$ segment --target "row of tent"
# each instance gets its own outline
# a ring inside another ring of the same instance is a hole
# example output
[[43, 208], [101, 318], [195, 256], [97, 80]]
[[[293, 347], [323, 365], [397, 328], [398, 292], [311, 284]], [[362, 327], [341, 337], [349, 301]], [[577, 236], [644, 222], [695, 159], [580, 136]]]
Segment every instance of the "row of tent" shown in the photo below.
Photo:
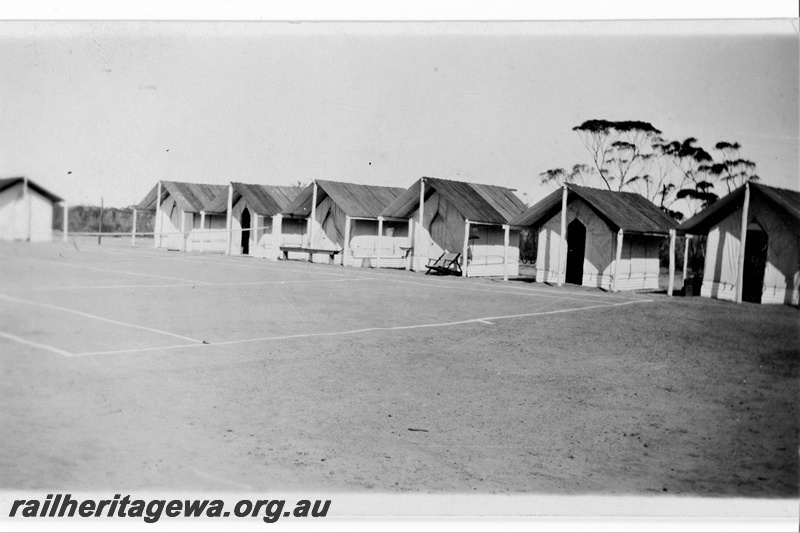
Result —
[[[223, 186], [160, 180], [134, 210], [134, 228], [137, 209], [155, 211], [154, 246], [158, 249], [249, 255], [271, 259], [307, 259], [358, 267], [403, 268], [425, 272], [427, 264], [447, 252], [459, 253], [463, 276], [518, 276], [521, 230], [537, 232], [536, 281], [557, 284], [571, 283], [613, 290], [657, 290], [660, 270], [659, 251], [666, 238], [670, 243], [670, 295], [672, 291], [676, 236], [684, 234], [684, 280], [691, 236], [706, 236], [704, 273], [700, 295], [728, 300], [798, 305], [800, 289], [800, 192], [749, 182], [680, 225], [640, 195], [567, 184], [527, 209], [511, 188], [426, 177], [406, 189], [317, 179], [307, 187], [289, 187], [233, 182]], [[63, 200], [26, 178], [0, 179], [0, 239], [51, 240], [52, 205]]]
[[510, 227], [510, 221], [527, 208], [510, 188], [431, 178], [422, 178], [408, 189], [317, 180], [305, 188], [249, 184], [234, 182], [226, 186], [160, 181], [138, 205], [137, 209], [156, 211], [154, 247], [186, 251], [219, 252], [235, 255], [244, 254], [276, 260], [282, 257], [297, 259], [309, 257], [316, 262], [330, 262], [330, 252], [335, 252], [334, 263], [343, 265], [424, 270], [429, 259], [435, 259], [447, 251], [462, 253], [462, 270], [469, 276], [517, 276], [519, 261], [519, 231]]
[[156, 211], [156, 248], [254, 255], [271, 259], [309, 257], [312, 261], [331, 262], [329, 251], [336, 251], [335, 264], [421, 270], [445, 252], [459, 252], [463, 276], [518, 276], [521, 229], [537, 232], [536, 281], [556, 284], [571, 283], [613, 290], [655, 290], [659, 289], [660, 249], [664, 239], [670, 238], [670, 295], [672, 291], [676, 235], [686, 235], [684, 251], [684, 279], [691, 235], [707, 235], [705, 273], [700, 292], [704, 296], [730, 300], [798, 305], [800, 278], [800, 192], [748, 183], [681, 225], [639, 194], [567, 185], [527, 209], [511, 188], [425, 177], [407, 189], [319, 180], [304, 188], [238, 183], [220, 186], [160, 181], [137, 207]]

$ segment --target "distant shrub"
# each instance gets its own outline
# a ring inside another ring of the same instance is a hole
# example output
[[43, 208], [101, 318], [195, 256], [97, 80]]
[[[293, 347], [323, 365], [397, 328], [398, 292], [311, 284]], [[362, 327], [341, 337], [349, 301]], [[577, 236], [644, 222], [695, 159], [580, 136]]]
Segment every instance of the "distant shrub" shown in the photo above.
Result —
[[[68, 210], [69, 221], [68, 228], [69, 232], [98, 232], [100, 228], [100, 206], [70, 206]], [[131, 208], [116, 208], [111, 207], [103, 209], [102, 218], [102, 232], [108, 233], [131, 232], [133, 212]], [[150, 211], [137, 211], [137, 232], [152, 232], [154, 227], [154, 213]], [[63, 227], [63, 212], [62, 208], [55, 208], [53, 219], [53, 229], [60, 231]]]

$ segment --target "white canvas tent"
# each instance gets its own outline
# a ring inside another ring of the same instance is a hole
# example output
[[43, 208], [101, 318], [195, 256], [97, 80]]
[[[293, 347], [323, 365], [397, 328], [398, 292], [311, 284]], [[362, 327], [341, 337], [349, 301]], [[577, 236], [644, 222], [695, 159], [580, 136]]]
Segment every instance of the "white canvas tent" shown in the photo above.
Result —
[[701, 295], [730, 301], [798, 305], [800, 297], [800, 192], [772, 187], [756, 183], [747, 183], [680, 225], [678, 230], [688, 235], [707, 235]]
[[[334, 263], [349, 266], [402, 266], [404, 253], [401, 249], [407, 242], [407, 222], [380, 216], [381, 211], [403, 192], [403, 188], [356, 184], [324, 180], [316, 180], [305, 188], [283, 212], [283, 241], [285, 246], [293, 246], [313, 250], [339, 250]], [[329, 254], [315, 252], [311, 257], [314, 262], [329, 262]], [[289, 258], [305, 259], [309, 255], [303, 252], [289, 252]]]
[[410, 251], [406, 268], [424, 271], [429, 260], [438, 258], [445, 252], [462, 254], [461, 260], [462, 276], [517, 276], [519, 264], [519, 233], [508, 226], [509, 221], [524, 211], [525, 206], [512, 190], [504, 187], [424, 177], [420, 179], [383, 211], [382, 216], [407, 219], [410, 228], [411, 242], [406, 246]]
[[291, 203], [303, 189], [298, 187], [251, 184], [233, 182], [204, 209], [204, 216], [226, 217], [226, 232], [215, 237], [224, 241], [226, 253], [230, 255], [248, 255], [276, 260], [280, 257], [279, 248], [283, 243], [281, 239], [282, 219], [281, 211]]
[[536, 281], [560, 284], [567, 283], [599, 287], [608, 290], [658, 290], [659, 269], [659, 250], [662, 240], [674, 231], [676, 222], [642, 196], [634, 193], [610, 191], [572, 185], [567, 185], [545, 198], [512, 221], [513, 225], [532, 228], [538, 231], [536, 270]]
[[224, 251], [225, 235], [225, 216], [213, 216], [205, 217], [202, 212], [207, 205], [219, 194], [226, 190], [226, 186], [169, 181], [159, 181], [140, 203], [136, 206], [135, 210], [155, 210], [154, 229], [154, 248], [185, 251]]
[[48, 242], [52, 240], [52, 229], [54, 204], [64, 200], [28, 179], [23, 177], [0, 178], [0, 241], [22, 240], [34, 242]]

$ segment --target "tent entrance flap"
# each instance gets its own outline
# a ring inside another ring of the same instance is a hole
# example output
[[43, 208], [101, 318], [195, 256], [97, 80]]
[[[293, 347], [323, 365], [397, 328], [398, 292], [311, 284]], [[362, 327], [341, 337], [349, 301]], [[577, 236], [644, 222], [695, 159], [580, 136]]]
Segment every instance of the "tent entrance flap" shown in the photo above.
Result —
[[569, 224], [567, 231], [567, 242], [568, 246], [566, 268], [565, 282], [573, 284], [582, 285], [583, 277], [583, 269], [585, 253], [586, 235], [586, 227], [577, 218]]
[[760, 303], [763, 291], [764, 276], [767, 261], [768, 243], [768, 235], [758, 226], [752, 224], [748, 227], [745, 245], [745, 259], [743, 277], [742, 300], [747, 302]]
[[250, 232], [251, 222], [251, 217], [248, 208], [246, 208], [242, 211], [241, 218], [241, 226], [242, 228], [241, 237], [242, 255], [249, 255]]

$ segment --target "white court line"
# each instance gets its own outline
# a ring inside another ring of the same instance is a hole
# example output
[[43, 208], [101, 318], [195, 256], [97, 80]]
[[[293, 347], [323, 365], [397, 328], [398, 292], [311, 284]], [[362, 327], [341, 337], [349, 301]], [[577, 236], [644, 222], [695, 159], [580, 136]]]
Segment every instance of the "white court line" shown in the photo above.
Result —
[[[438, 278], [436, 284], [425, 283], [405, 279], [407, 276], [393, 274], [376, 270], [358, 274], [353, 272], [353, 276], [361, 276], [361, 279], [385, 279], [405, 283], [440, 288], [449, 288], [483, 292], [494, 292], [500, 294], [521, 294], [525, 292], [547, 295], [546, 297], [570, 300], [584, 301], [590, 299], [605, 301], [609, 299], [630, 300], [637, 298], [633, 296], [625, 296], [605, 293], [595, 294], [588, 292], [581, 292], [556, 289], [552, 290], [540, 288], [512, 286], [496, 286], [495, 282], [473, 278], [457, 281], [444, 278]], [[260, 258], [236, 258], [223, 255], [203, 256], [188, 255], [183, 257], [164, 257], [165, 252], [159, 252], [126, 248], [116, 252], [105, 251], [99, 252], [118, 256], [139, 253], [160, 257], [164, 259], [197, 264], [210, 263], [216, 265], [225, 265], [262, 270], [267, 269], [333, 276], [349, 275], [343, 272], [319, 272], [326, 267], [336, 266], [345, 270], [353, 267], [342, 267], [338, 265], [326, 265], [318, 263], [308, 263], [309, 269], [291, 269], [280, 266], [283, 262], [278, 262]], [[489, 289], [482, 290], [464, 287], [465, 283], [472, 283], [483, 286], [494, 286], [493, 290]], [[263, 260], [257, 264], [245, 264], [240, 261]], [[572, 298], [561, 296], [566, 295], [581, 296], [581, 298]], [[112, 273], [121, 271], [107, 270]], [[450, 286], [441, 285], [446, 283]]]
[[[626, 296], [610, 294], [605, 292], [596, 294], [589, 292], [570, 291], [557, 289], [551, 290], [540, 288], [513, 286], [497, 286], [495, 282], [478, 278], [466, 278], [470, 281], [462, 280], [457, 281], [445, 278], [437, 278], [437, 285], [430, 284], [426, 286], [441, 287], [440, 283], [448, 283], [454, 288], [463, 288], [465, 283], [472, 283], [484, 286], [494, 286], [496, 292], [520, 291], [554, 295], [550, 297], [559, 297], [563, 294], [581, 296], [580, 302], [588, 298], [600, 299], [604, 301], [608, 299], [629, 300], [634, 299], [634, 296]], [[269, 268], [275, 270], [317, 274], [322, 275], [338, 275], [335, 273], [319, 272], [320, 269], [333, 266], [344, 269], [353, 269], [353, 267], [342, 267], [338, 265], [328, 265], [317, 263], [309, 263], [309, 268], [304, 270], [283, 268], [278, 266], [286, 262], [265, 260], [257, 265], [237, 264], [235, 259], [231, 260], [221, 255], [217, 260], [207, 262], [222, 265], [227, 264], [245, 268], [254, 268], [258, 269]], [[419, 272], [411, 273], [407, 275], [398, 275], [387, 272], [383, 272], [379, 269], [372, 270], [366, 269], [358, 269], [368, 271], [360, 274], [352, 273], [363, 278], [397, 280], [409, 283], [413, 283], [405, 278], [420, 274]], [[201, 259], [193, 260], [186, 258], [185, 262], [199, 263]], [[425, 285], [420, 280], [417, 284]]]
[[616, 307], [639, 303], [650, 303], [654, 300], [643, 300], [639, 300], [619, 303], [599, 305], [530, 313], [476, 318], [452, 322], [420, 324], [407, 326], [375, 327], [335, 332], [302, 334], [267, 337], [218, 342], [207, 344], [195, 344], [177, 345], [158, 348], [145, 348], [90, 352], [73, 354], [76, 357], [100, 355], [106, 355], [147, 352], [152, 351], [163, 351], [171, 349], [216, 346], [227, 346], [250, 343], [317, 337], [324, 337], [339, 336], [382, 331], [395, 331], [428, 328], [446, 327], [474, 323], [492, 323], [489, 321], [559, 314], [594, 309]]
[[175, 277], [141, 273], [139, 272], [122, 271], [118, 270], [101, 268], [64, 262], [22, 257], [15, 256], [14, 259], [25, 260], [46, 263], [56, 265], [88, 270], [92, 270], [104, 272], [109, 272], [119, 274], [123, 274], [146, 277], [175, 280], [198, 285], [207, 283], [207, 282]]
[[[278, 264], [284, 264], [288, 261], [272, 261], [267, 259], [254, 257], [250, 258], [239, 258], [229, 257], [222, 255], [209, 255], [205, 256], [195, 255], [187, 255], [183, 257], [164, 257], [163, 252], [139, 251], [141, 252], [132, 251], [128, 253], [143, 253], [164, 260], [182, 262], [198, 265], [204, 265], [206, 264], [263, 270], [267, 267], [284, 272], [296, 272], [306, 274], [317, 274], [321, 276], [348, 276], [349, 274], [345, 272], [323, 272], [318, 270], [327, 266], [338, 266], [336, 265], [327, 265], [316, 263], [305, 263], [301, 261], [293, 261], [300, 264], [316, 265], [305, 269], [288, 268], [278, 267]], [[364, 275], [352, 272], [353, 278]], [[117, 254], [109, 252], [103, 252], [112, 255], [120, 256], [126, 254]], [[254, 262], [259, 261], [256, 265], [250, 261]]]
[[3, 299], [23, 304], [42, 307], [50, 309], [58, 310], [101, 321], [132, 328], [144, 330], [185, 340], [195, 342], [201, 345], [202, 341], [185, 336], [180, 335], [154, 328], [118, 321], [72, 309], [55, 305], [29, 301], [9, 296], [4, 294], [0, 294], [0, 299]]
[[220, 286], [225, 287], [234, 286], [272, 285], [295, 284], [328, 283], [360, 281], [375, 281], [370, 278], [340, 278], [342, 279], [306, 280], [256, 281], [252, 282], [208, 282], [200, 284], [183, 283], [173, 284], [141, 284], [119, 285], [77, 286], [13, 287], [0, 287], [0, 291], [21, 291], [25, 292], [36, 291], [77, 290], [100, 290], [123, 289], [148, 288], [166, 288], [189, 287], [197, 287], [202, 288]]
[[0, 337], [2, 337], [16, 342], [52, 352], [66, 357], [72, 357], [74, 354], [49, 345], [44, 344], [35, 342], [4, 332], [0, 332]]
[[[362, 276], [358, 279], [386, 280], [431, 287], [450, 289], [461, 289], [470, 291], [491, 292], [502, 294], [516, 294], [525, 295], [526, 292], [540, 294], [545, 297], [568, 300], [586, 301], [590, 299], [605, 301], [610, 298], [629, 301], [635, 297], [611, 295], [606, 293], [596, 294], [585, 292], [554, 290], [514, 286], [499, 287], [492, 283], [473, 278], [468, 281], [457, 281], [439, 278], [436, 284], [408, 280], [403, 276], [375, 271], [358, 274], [353, 271], [353, 276]], [[341, 275], [341, 273], [318, 272], [323, 268], [336, 265], [325, 265], [317, 263], [309, 263], [309, 265], [317, 265], [304, 270], [283, 268], [278, 265], [283, 263], [265, 260], [257, 265], [237, 264], [235, 259], [231, 260], [221, 256], [218, 260], [206, 262], [218, 265], [230, 265], [244, 268], [267, 269], [324, 275]], [[203, 260], [212, 258], [199, 258], [193, 259], [187, 258], [183, 259], [179, 258], [174, 259], [196, 264], [204, 264]], [[465, 283], [472, 283], [486, 287], [493, 286], [493, 289], [477, 289], [465, 287]], [[583, 298], [571, 298], [563, 296], [564, 294], [580, 296]], [[159, 255], [152, 251], [150, 255]], [[441, 285], [448, 282], [449, 286]], [[339, 268], [353, 268], [339, 266]]]
[[[461, 291], [480, 292], [485, 292], [501, 294], [518, 296], [552, 298], [559, 300], [573, 300], [583, 302], [590, 302], [599, 300], [590, 300], [586, 298], [572, 298], [555, 294], [551, 291], [543, 291], [551, 294], [532, 294], [528, 292], [522, 292], [516, 291], [512, 288], [505, 290], [501, 290], [483, 289], [463, 286], [459, 287], [450, 285], [450, 286], [395, 279], [390, 279], [391, 282], [417, 285], [440, 289]], [[625, 303], [639, 300], [629, 299]]]
[[[526, 287], [514, 285], [499, 285], [495, 282], [478, 278], [467, 278], [470, 282], [464, 281], [457, 281], [444, 278], [438, 278], [436, 283], [449, 283], [454, 288], [458, 288], [463, 287], [464, 283], [475, 283], [473, 284], [489, 287], [494, 287], [498, 292], [513, 291], [518, 291], [531, 292], [555, 295], [560, 295], [565, 294], [579, 296], [586, 298], [592, 298], [605, 300], [610, 299], [629, 300], [634, 298], [629, 296], [621, 296], [605, 293], [597, 293], [562, 290], [559, 289], [551, 290], [540, 288]], [[390, 275], [392, 274], [375, 273], [377, 277], [383, 278], [396, 279], [405, 281], [402, 276]], [[418, 281], [415, 283], [422, 283]]]

